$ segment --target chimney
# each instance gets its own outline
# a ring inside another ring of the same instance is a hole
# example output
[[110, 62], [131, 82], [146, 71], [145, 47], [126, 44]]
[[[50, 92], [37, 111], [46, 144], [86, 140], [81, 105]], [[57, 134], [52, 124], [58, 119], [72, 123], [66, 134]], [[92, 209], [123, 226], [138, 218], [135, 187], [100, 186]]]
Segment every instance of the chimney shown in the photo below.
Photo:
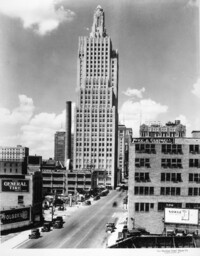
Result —
[[67, 162], [67, 160], [71, 158], [71, 101], [67, 101], [66, 104], [66, 127], [65, 144], [65, 162]]

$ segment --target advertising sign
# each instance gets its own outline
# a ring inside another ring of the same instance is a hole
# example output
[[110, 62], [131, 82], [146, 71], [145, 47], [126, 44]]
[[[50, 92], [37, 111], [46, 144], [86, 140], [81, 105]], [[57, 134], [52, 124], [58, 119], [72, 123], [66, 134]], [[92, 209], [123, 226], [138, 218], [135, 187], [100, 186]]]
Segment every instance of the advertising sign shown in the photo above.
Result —
[[30, 220], [30, 208], [23, 208], [19, 209], [15, 209], [6, 211], [1, 211], [0, 214], [0, 223], [3, 224], [15, 223], [16, 222], [26, 221]]
[[183, 224], [187, 224], [198, 225], [198, 209], [191, 209], [173, 208], [165, 208], [165, 219], [164, 217], [165, 223]]
[[161, 144], [165, 143], [172, 144], [174, 143], [174, 139], [172, 138], [134, 138], [133, 141], [135, 143], [157, 143]]
[[21, 180], [13, 179], [2, 179], [2, 192], [29, 192], [29, 180], [24, 180], [26, 179]]

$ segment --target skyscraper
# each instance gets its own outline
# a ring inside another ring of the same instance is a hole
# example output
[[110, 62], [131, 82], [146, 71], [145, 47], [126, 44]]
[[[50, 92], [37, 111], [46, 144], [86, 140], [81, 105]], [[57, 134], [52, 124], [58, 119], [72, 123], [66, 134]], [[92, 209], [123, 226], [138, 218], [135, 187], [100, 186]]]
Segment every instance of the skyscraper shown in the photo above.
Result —
[[60, 161], [64, 163], [65, 159], [65, 132], [63, 131], [58, 131], [55, 133], [54, 142], [54, 160], [56, 161]]
[[113, 51], [111, 39], [106, 33], [104, 12], [100, 5], [97, 7], [94, 13], [92, 29], [90, 35], [91, 36], [79, 37], [78, 60], [78, 103], [75, 110], [75, 122], [74, 145], [74, 169], [83, 171], [89, 168], [97, 173], [97, 183], [109, 186], [115, 187], [116, 183], [117, 159], [117, 137], [118, 115], [118, 54], [116, 50]]

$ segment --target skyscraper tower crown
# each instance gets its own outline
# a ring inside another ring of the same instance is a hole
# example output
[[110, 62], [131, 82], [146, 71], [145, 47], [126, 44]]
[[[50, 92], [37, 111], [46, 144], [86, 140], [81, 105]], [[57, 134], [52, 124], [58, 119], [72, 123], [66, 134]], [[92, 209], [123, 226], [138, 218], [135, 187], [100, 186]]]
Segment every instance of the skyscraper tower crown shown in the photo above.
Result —
[[104, 12], [101, 6], [99, 4], [95, 10], [93, 18], [93, 21], [92, 30], [90, 34], [91, 37], [104, 37], [106, 36], [105, 21]]

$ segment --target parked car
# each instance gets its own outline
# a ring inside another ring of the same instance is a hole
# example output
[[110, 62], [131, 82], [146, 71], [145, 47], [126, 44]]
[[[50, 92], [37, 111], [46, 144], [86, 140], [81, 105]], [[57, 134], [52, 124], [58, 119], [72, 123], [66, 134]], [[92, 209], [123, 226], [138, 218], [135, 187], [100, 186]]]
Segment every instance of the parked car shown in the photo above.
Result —
[[36, 239], [40, 237], [40, 233], [39, 229], [32, 229], [31, 232], [31, 234], [29, 234], [29, 239]]
[[46, 221], [43, 225], [42, 229], [40, 230], [43, 232], [49, 232], [51, 229], [51, 223], [47, 222]]
[[53, 224], [53, 228], [55, 229], [59, 229], [63, 227], [63, 224], [61, 220], [56, 220]]
[[99, 194], [98, 196], [97, 194], [94, 198], [94, 200], [99, 200], [100, 198]]
[[64, 206], [59, 206], [58, 210], [60, 211], [64, 211]]
[[116, 230], [115, 223], [107, 223], [106, 226], [106, 232], [110, 231], [111, 233], [114, 232], [115, 228]]
[[85, 205], [91, 205], [91, 201], [87, 200], [86, 202], [85, 200]]

